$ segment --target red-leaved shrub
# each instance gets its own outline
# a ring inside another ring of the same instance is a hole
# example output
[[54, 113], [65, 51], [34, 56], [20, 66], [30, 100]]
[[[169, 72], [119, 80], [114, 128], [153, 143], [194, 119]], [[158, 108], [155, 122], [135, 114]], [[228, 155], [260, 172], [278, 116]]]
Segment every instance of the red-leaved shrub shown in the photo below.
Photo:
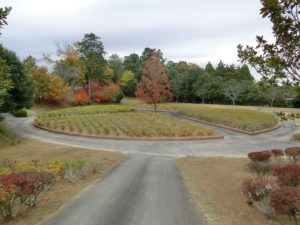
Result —
[[288, 156], [290, 160], [296, 162], [300, 157], [300, 147], [292, 147], [290, 148], [286, 148], [285, 151], [286, 155]]
[[247, 203], [250, 205], [254, 203], [253, 202], [262, 200], [264, 198], [268, 196], [272, 189], [276, 188], [277, 186], [275, 182], [271, 180], [267, 180], [255, 178], [248, 178], [250, 179], [246, 179], [243, 181], [241, 189], [243, 193], [247, 199]]
[[285, 164], [277, 166], [276, 165], [273, 169], [273, 172], [274, 174], [278, 179], [279, 184], [282, 186], [298, 186], [300, 183], [300, 165], [292, 164]]
[[280, 149], [272, 149], [271, 152], [274, 157], [280, 157], [284, 155], [284, 151]]
[[270, 159], [272, 155], [270, 151], [261, 151], [259, 152], [250, 152], [248, 155], [249, 158], [254, 162], [264, 162]]
[[72, 104], [77, 106], [80, 105], [86, 105], [88, 102], [88, 96], [85, 90], [81, 89], [83, 90], [78, 91], [74, 96], [72, 102]]
[[272, 206], [277, 214], [283, 214], [287, 215], [291, 218], [292, 218], [296, 221], [296, 213], [300, 211], [300, 189], [295, 187], [281, 187], [273, 191], [270, 194], [270, 201]]

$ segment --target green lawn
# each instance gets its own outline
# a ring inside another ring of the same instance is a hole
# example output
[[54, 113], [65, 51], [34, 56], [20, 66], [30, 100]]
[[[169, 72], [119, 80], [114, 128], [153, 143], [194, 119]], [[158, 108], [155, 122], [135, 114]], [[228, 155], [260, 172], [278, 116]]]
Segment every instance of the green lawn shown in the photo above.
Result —
[[159, 113], [149, 113], [133, 112], [134, 108], [126, 105], [100, 105], [96, 106], [89, 106], [64, 109], [41, 113], [36, 120], [36, 124], [43, 127], [59, 131], [71, 132], [77, 134], [93, 135], [109, 137], [187, 137], [210, 136], [214, 133], [212, 129], [206, 128], [202, 128], [191, 123], [177, 119], [177, 118]]

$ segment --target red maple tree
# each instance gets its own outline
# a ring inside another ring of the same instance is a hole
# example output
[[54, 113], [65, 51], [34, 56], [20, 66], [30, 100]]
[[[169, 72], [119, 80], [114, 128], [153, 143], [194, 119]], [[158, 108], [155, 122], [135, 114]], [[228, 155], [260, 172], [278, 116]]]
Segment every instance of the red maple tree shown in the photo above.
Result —
[[163, 60], [162, 55], [160, 51], [154, 50], [150, 57], [146, 62], [143, 69], [142, 76], [141, 80], [137, 86], [137, 89], [135, 93], [136, 97], [142, 99], [148, 103], [153, 104], [155, 112], [157, 111], [157, 107], [161, 102], [170, 101], [172, 100], [172, 94], [170, 88], [168, 77]]

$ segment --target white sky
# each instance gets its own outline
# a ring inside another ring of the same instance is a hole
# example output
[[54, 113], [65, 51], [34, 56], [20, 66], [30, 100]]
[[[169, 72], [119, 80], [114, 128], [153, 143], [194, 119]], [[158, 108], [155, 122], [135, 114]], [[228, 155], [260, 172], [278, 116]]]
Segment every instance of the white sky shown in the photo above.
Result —
[[134, 52], [140, 54], [145, 47], [157, 48], [161, 49], [167, 59], [175, 61], [183, 60], [199, 64], [203, 66], [209, 61], [216, 65], [220, 60], [227, 64], [238, 64], [237, 51], [236, 47], [239, 43], [255, 45], [255, 36], [259, 34], [271, 39], [271, 23], [266, 19], [262, 19], [259, 13], [262, 4], [258, 0], [159, 0], [55, 0], [0, 0], [0, 7], [7, 6], [14, 7], [8, 18], [8, 25], [1, 31], [0, 42], [6, 47], [16, 52], [21, 59], [30, 54], [38, 58], [44, 53], [52, 55], [56, 54], [56, 43], [72, 43], [81, 40], [84, 34], [92, 32], [100, 36], [108, 55], [116, 53], [123, 57]]

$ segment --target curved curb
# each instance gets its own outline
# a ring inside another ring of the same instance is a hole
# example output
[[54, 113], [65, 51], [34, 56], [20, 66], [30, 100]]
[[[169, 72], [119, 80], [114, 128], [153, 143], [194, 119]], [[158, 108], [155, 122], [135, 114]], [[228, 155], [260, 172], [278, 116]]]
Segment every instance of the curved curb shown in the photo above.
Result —
[[38, 128], [47, 131], [52, 132], [58, 134], [62, 134], [72, 136], [82, 137], [97, 138], [107, 140], [115, 140], [134, 141], [198, 141], [215, 140], [224, 139], [224, 136], [210, 136], [196, 137], [192, 137], [172, 138], [150, 138], [152, 137], [147, 138], [143, 138], [133, 137], [134, 138], [126, 137], [117, 137], [101, 136], [97, 135], [79, 134], [70, 132], [60, 131], [55, 130], [43, 127], [38, 125], [34, 122], [33, 125]]
[[182, 118], [193, 121], [198, 122], [205, 124], [214, 126], [225, 129], [241, 133], [249, 135], [256, 135], [266, 133], [279, 129], [282, 126], [279, 123], [276, 125], [270, 128], [265, 129], [253, 132], [250, 132], [242, 130], [236, 128], [232, 128], [227, 126], [216, 124], [201, 120], [190, 117], [179, 115], [177, 113], [176, 117]]

